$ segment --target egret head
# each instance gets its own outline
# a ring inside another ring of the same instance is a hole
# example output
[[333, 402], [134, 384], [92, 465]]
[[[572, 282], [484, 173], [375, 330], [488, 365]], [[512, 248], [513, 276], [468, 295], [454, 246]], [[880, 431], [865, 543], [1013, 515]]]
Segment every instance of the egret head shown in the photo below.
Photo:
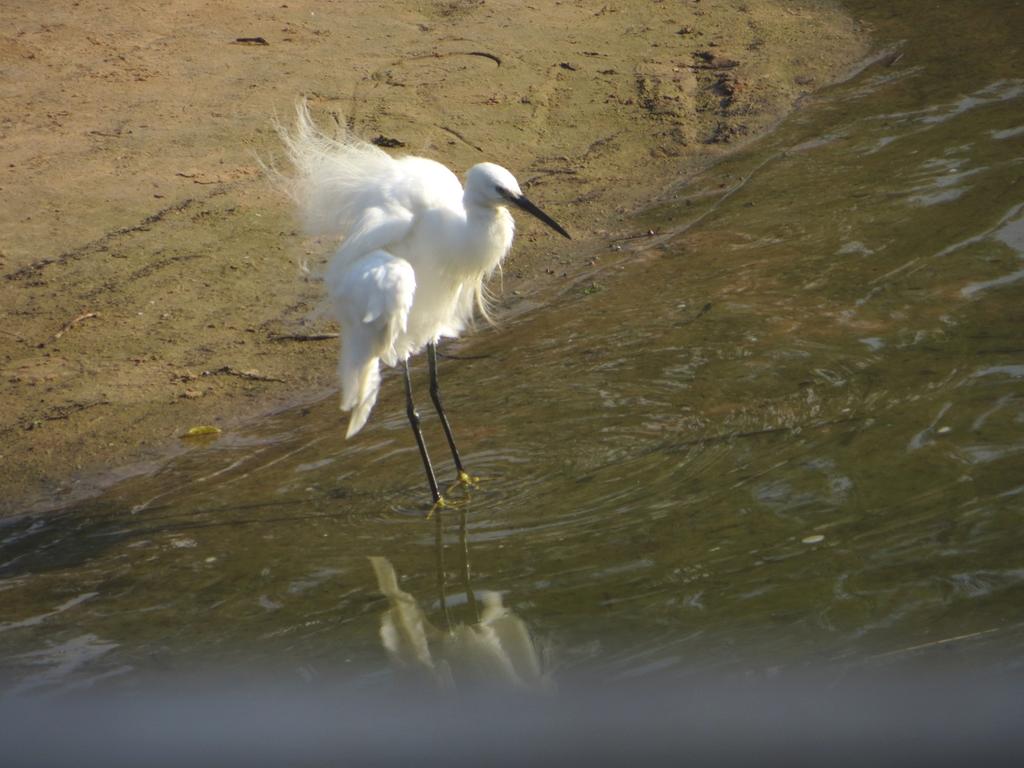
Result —
[[561, 226], [529, 200], [522, 192], [514, 176], [507, 169], [492, 163], [481, 163], [472, 167], [467, 174], [465, 196], [468, 203], [484, 206], [494, 207], [512, 205], [531, 214], [566, 238], [572, 238]]

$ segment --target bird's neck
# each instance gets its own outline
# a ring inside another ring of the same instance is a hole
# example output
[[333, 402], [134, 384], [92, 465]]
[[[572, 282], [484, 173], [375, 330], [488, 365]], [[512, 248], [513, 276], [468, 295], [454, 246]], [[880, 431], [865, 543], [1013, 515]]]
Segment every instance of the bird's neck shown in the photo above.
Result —
[[490, 270], [497, 266], [507, 253], [511, 245], [514, 233], [514, 222], [510, 213], [505, 207], [498, 207], [475, 205], [466, 205], [468, 238], [471, 243], [470, 252], [479, 258], [481, 270]]
[[512, 225], [512, 217], [506, 207], [502, 206], [497, 207], [486, 205], [469, 204], [465, 206], [467, 217], [467, 225], [472, 230], [493, 234], [492, 230], [496, 228], [502, 229]]

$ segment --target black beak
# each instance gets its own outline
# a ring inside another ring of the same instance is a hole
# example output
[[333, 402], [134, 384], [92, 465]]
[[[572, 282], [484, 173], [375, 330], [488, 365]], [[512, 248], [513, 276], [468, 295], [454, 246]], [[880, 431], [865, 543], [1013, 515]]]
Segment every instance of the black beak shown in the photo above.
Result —
[[510, 192], [503, 192], [503, 196], [516, 206], [534, 216], [567, 239], [572, 239], [568, 232], [553, 219], [545, 213], [533, 203], [524, 195], [516, 195]]

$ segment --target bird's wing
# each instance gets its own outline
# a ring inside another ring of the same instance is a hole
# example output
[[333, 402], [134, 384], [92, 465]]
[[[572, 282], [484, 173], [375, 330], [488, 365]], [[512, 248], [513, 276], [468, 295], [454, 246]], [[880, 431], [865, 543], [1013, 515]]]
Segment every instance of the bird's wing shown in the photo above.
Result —
[[350, 232], [345, 238], [332, 260], [328, 270], [327, 280], [329, 288], [335, 274], [339, 280], [359, 259], [374, 251], [381, 250], [389, 250], [408, 235], [413, 225], [414, 215], [409, 209], [395, 204], [369, 207], [361, 215]]
[[394, 366], [405, 353], [395, 346], [399, 336], [406, 331], [416, 286], [414, 270], [409, 263], [382, 250], [376, 250], [356, 260], [335, 282], [329, 282], [328, 289], [341, 327], [342, 351], [338, 369], [342, 387], [342, 409], [352, 410], [347, 436], [355, 434], [365, 423], [376, 400], [380, 384], [379, 360]]
[[397, 202], [413, 211], [437, 208], [461, 209], [463, 202], [463, 188], [458, 178], [452, 171], [442, 164], [430, 159], [414, 156], [404, 156], [395, 160], [393, 176], [389, 181], [388, 194]]

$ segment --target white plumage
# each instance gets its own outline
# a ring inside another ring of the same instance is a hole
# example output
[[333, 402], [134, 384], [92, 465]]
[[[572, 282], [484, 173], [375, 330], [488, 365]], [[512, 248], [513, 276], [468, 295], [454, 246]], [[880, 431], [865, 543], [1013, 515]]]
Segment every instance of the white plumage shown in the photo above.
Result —
[[416, 284], [415, 272], [408, 261], [394, 257], [382, 250], [377, 250], [357, 260], [329, 281], [335, 314], [343, 330], [343, 341], [338, 371], [342, 389], [341, 409], [352, 411], [346, 437], [350, 437], [361, 429], [368, 417], [379, 391], [380, 378], [378, 359], [393, 367], [399, 360], [400, 337], [408, 334], [409, 315], [413, 306]]
[[510, 251], [515, 224], [506, 206], [512, 204], [534, 215], [568, 238], [566, 231], [524, 197], [512, 173], [492, 163], [475, 164], [467, 173], [465, 190], [451, 171], [435, 161], [415, 156], [394, 157], [344, 131], [336, 138], [327, 137], [314, 126], [304, 101], [299, 103], [294, 129], [278, 128], [294, 173], [279, 178], [298, 207], [307, 234], [342, 239], [325, 272], [326, 289], [341, 330], [341, 409], [352, 411], [347, 434], [350, 438], [363, 427], [378, 396], [380, 360], [391, 367], [444, 337], [456, 337], [466, 328], [476, 307], [486, 316], [484, 284]]

